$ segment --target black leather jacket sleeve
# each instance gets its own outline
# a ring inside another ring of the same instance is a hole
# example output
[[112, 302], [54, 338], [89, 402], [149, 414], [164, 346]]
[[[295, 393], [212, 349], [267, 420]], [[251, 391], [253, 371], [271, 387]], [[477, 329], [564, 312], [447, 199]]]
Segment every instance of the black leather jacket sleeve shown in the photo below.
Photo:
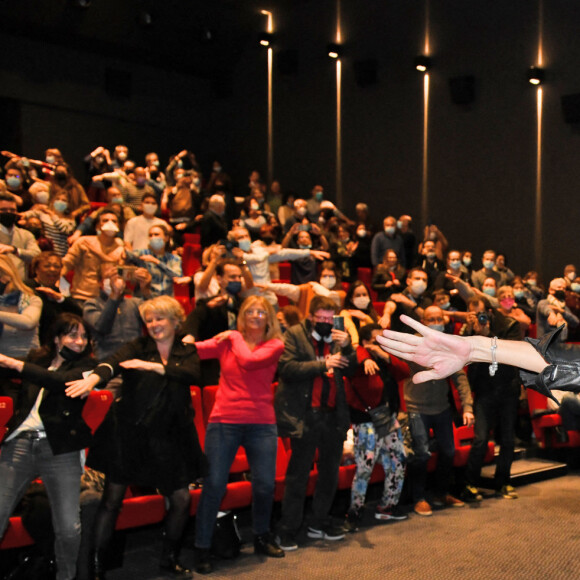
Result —
[[580, 392], [580, 345], [562, 343], [556, 340], [564, 327], [564, 325], [538, 339], [525, 338], [545, 360], [548, 364], [539, 374], [520, 369], [520, 376], [525, 387], [535, 390], [556, 401], [555, 397], [551, 394], [551, 390], [558, 390], [576, 392]]

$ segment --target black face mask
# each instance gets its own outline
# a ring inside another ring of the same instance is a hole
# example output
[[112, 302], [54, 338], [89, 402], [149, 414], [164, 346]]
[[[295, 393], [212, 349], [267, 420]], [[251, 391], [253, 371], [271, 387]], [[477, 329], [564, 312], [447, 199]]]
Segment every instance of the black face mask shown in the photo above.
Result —
[[42, 229], [40, 228], [28, 228], [29, 230], [35, 237], [37, 240], [42, 234]]
[[74, 351], [67, 346], [63, 346], [59, 353], [62, 358], [70, 362], [75, 361], [79, 359], [84, 355], [84, 351], [80, 353]]
[[7, 285], [8, 284], [0, 281], [0, 295], [3, 295], [5, 291]]
[[265, 245], [270, 245], [274, 242], [274, 238], [267, 236], [266, 237], [262, 237], [262, 241], [263, 241]]
[[555, 291], [554, 295], [556, 299], [560, 301], [564, 301], [566, 297], [566, 295], [565, 291], [561, 290], [557, 290], [559, 291]]
[[60, 182], [65, 182], [67, 179], [67, 174], [63, 172], [56, 172], [55, 175], [56, 180]]
[[0, 215], [0, 224], [9, 229], [12, 228], [19, 218], [19, 215], [15, 213], [3, 212]]
[[330, 335], [333, 328], [333, 324], [331, 323], [321, 322], [317, 322], [314, 326], [314, 330], [323, 338], [327, 337]]

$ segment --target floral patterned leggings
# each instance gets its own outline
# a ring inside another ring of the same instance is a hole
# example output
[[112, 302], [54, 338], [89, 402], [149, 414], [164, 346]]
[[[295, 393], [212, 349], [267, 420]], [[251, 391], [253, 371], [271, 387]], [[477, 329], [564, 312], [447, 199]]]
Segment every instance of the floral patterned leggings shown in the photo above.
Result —
[[397, 505], [402, 491], [404, 481], [406, 457], [400, 428], [395, 430], [385, 437], [377, 440], [373, 424], [369, 422], [353, 425], [354, 441], [354, 453], [356, 465], [356, 471], [352, 485], [351, 496], [351, 510], [359, 511], [363, 508], [369, 481], [376, 461], [381, 461], [385, 474], [384, 488], [380, 504], [381, 508], [390, 508]]

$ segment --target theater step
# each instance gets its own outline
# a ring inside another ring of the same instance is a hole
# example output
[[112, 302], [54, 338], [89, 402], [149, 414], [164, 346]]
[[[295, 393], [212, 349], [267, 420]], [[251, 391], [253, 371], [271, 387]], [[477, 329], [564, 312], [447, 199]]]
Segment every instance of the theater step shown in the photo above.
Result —
[[[511, 475], [511, 482], [514, 487], [525, 485], [536, 482], [560, 477], [568, 473], [568, 466], [564, 463], [559, 462], [547, 459], [530, 457], [522, 457], [512, 462]], [[484, 466], [481, 473], [482, 487], [486, 487], [493, 488], [493, 477], [495, 470], [495, 464]]]

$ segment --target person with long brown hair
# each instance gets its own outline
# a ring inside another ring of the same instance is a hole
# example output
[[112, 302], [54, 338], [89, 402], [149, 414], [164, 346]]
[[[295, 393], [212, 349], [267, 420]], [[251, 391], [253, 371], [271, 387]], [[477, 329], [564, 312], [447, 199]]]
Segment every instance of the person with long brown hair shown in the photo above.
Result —
[[196, 517], [196, 570], [206, 574], [212, 570], [209, 554], [214, 526], [221, 500], [226, 488], [229, 471], [239, 446], [245, 447], [252, 475], [252, 507], [255, 553], [272, 557], [283, 557], [284, 553], [276, 543], [270, 531], [270, 522], [274, 493], [277, 444], [277, 430], [273, 402], [272, 382], [284, 345], [274, 309], [264, 297], [250, 296], [243, 303], [238, 314], [237, 331], [225, 331], [208, 340], [196, 343], [200, 359], [219, 358], [221, 369], [219, 387], [206, 432], [205, 451], [209, 461], [209, 474], [204, 480], [201, 498]]

